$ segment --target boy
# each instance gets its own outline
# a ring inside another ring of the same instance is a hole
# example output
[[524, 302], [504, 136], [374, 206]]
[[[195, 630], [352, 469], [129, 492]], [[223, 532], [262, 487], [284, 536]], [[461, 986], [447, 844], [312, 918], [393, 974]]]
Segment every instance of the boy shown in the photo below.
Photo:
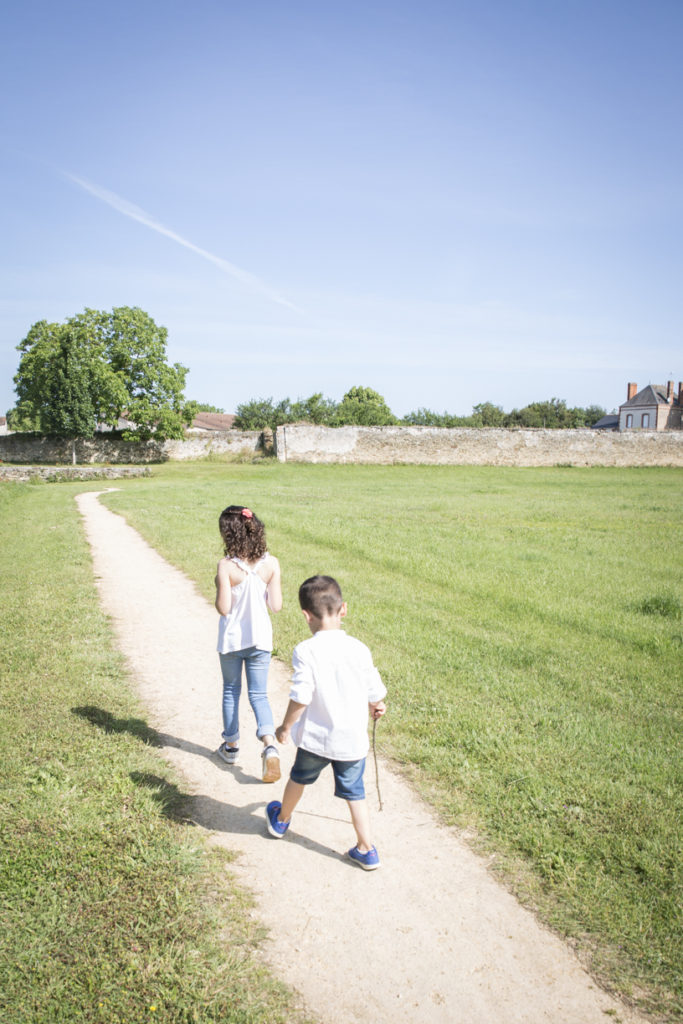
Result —
[[332, 577], [319, 575], [305, 580], [299, 591], [299, 603], [313, 636], [297, 645], [293, 654], [293, 674], [289, 705], [282, 723], [276, 730], [276, 738], [282, 745], [291, 737], [298, 749], [282, 801], [272, 801], [266, 808], [268, 832], [280, 839], [289, 827], [291, 816], [307, 785], [314, 783], [324, 767], [331, 764], [335, 780], [335, 795], [347, 801], [358, 843], [347, 855], [366, 871], [380, 867], [378, 853], [372, 842], [363, 779], [365, 759], [369, 746], [367, 727], [368, 705], [374, 719], [384, 715], [386, 690], [367, 647], [341, 630], [341, 621], [348, 612], [339, 585]]

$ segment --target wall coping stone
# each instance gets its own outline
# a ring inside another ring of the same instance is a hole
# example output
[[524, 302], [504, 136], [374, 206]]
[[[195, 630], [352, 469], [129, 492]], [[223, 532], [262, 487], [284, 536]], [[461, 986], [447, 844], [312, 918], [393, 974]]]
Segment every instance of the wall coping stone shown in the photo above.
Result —
[[34, 479], [41, 479], [50, 482], [81, 481], [88, 481], [101, 479], [108, 480], [136, 477], [147, 477], [151, 475], [150, 469], [146, 466], [42, 466], [7, 464], [0, 464], [0, 481], [25, 482]]

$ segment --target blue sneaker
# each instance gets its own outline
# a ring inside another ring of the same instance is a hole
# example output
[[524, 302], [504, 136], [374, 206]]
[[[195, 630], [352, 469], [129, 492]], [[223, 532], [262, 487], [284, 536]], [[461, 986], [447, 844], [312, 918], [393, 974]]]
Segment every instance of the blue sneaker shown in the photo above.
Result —
[[278, 801], [271, 801], [266, 808], [267, 827], [270, 834], [276, 838], [282, 838], [285, 834], [289, 827], [289, 822], [285, 823], [278, 820], [278, 815], [282, 804]]
[[357, 846], [347, 852], [350, 859], [358, 864], [366, 871], [374, 870], [380, 867], [380, 862], [377, 850], [374, 846], [366, 853], [360, 852]]

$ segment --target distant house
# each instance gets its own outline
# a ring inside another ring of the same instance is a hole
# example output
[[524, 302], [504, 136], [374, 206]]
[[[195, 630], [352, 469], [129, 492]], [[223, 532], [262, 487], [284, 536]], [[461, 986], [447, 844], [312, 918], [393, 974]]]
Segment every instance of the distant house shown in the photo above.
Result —
[[232, 414], [200, 412], [195, 417], [189, 429], [190, 433], [202, 433], [222, 431], [226, 431], [232, 429], [236, 416]]
[[666, 386], [650, 384], [640, 390], [636, 383], [628, 383], [626, 402], [619, 407], [619, 431], [636, 429], [645, 430], [681, 430], [683, 425], [681, 415], [683, 408], [683, 383], [679, 381], [677, 393], [673, 381], [669, 381]]
[[612, 414], [608, 414], [604, 416], [592, 425], [591, 429], [598, 430], [619, 430], [619, 415], [614, 413]]
[[0, 435], [4, 435], [10, 432], [9, 430], [6, 417], [4, 416], [0, 416]]

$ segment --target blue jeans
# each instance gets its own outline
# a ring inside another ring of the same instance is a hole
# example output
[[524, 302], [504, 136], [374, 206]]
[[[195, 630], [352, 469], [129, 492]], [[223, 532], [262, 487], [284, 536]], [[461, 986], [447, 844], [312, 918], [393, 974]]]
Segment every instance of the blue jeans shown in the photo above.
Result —
[[223, 681], [223, 739], [230, 744], [239, 741], [239, 705], [242, 682], [242, 665], [245, 668], [249, 701], [255, 716], [257, 725], [256, 734], [258, 738], [275, 733], [273, 717], [267, 696], [267, 684], [268, 672], [271, 656], [270, 652], [251, 647], [239, 651], [219, 654]]

